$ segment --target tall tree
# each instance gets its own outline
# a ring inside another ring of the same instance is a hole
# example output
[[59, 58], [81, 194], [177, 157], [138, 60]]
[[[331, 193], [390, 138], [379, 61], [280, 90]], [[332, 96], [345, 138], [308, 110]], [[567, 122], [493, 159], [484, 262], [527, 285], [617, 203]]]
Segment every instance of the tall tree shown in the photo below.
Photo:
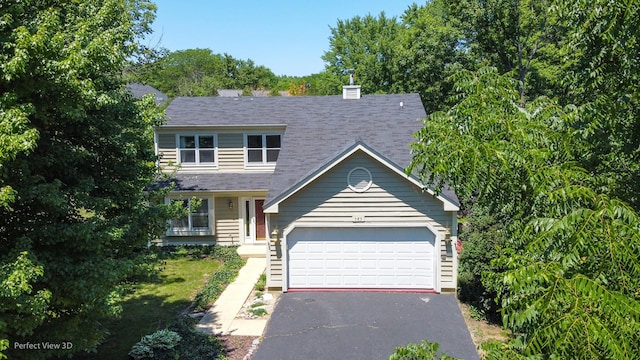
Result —
[[640, 2], [636, 0], [620, 1], [597, 0], [589, 4], [560, 1], [556, 10], [573, 30], [565, 52], [574, 55], [570, 70], [564, 78], [571, 87], [571, 96], [579, 104], [583, 104], [583, 110], [590, 120], [581, 132], [587, 146], [579, 150], [578, 158], [587, 169], [596, 176], [594, 186], [611, 196], [624, 199], [640, 212], [640, 136], [640, 92], [637, 87], [640, 80]]
[[505, 354], [502, 347], [493, 348], [490, 358], [513, 358], [517, 355], [557, 358], [632, 358], [640, 352], [640, 251], [640, 216], [622, 201], [610, 197], [591, 187], [593, 176], [575, 161], [575, 148], [583, 148], [584, 139], [577, 129], [590, 120], [575, 107], [561, 108], [555, 102], [542, 98], [524, 104], [520, 102], [519, 83], [507, 75], [499, 75], [495, 69], [483, 69], [476, 73], [462, 72], [457, 75], [456, 87], [461, 91], [461, 101], [448, 111], [432, 114], [425, 122], [425, 127], [416, 135], [418, 142], [413, 145], [414, 159], [408, 171], [416, 170], [426, 182], [442, 188], [445, 178], [462, 195], [474, 193], [482, 204], [509, 214], [507, 247], [516, 250], [504, 254], [500, 262], [507, 271], [501, 274], [503, 286], [500, 292], [504, 323], [518, 335]]
[[136, 101], [123, 89], [122, 72], [127, 60], [137, 51], [136, 39], [150, 30], [149, 23], [154, 17], [155, 6], [147, 0], [113, 0], [59, 1], [5, 0], [0, 6], [0, 135], [0, 183], [5, 201], [0, 208], [0, 340], [0, 351], [10, 343], [72, 343], [72, 347], [64, 352], [22, 351], [12, 346], [7, 351], [12, 358], [28, 357], [69, 356], [75, 352], [92, 350], [106, 335], [99, 318], [117, 314], [117, 287], [135, 269], [139, 252], [146, 247], [147, 241], [164, 226], [164, 208], [153, 206], [143, 191], [157, 174], [150, 130], [162, 117], [152, 98]]
[[416, 92], [420, 94], [427, 113], [444, 109], [447, 100], [452, 94], [452, 83], [447, 80], [459, 67], [469, 67], [471, 61], [468, 51], [462, 46], [463, 34], [461, 30], [455, 26], [455, 20], [450, 14], [445, 2], [440, 0], [428, 1], [424, 6], [413, 5], [406, 10], [402, 16], [403, 32], [401, 54], [398, 58], [398, 64], [397, 80], [393, 85], [392, 92]]
[[398, 40], [401, 36], [403, 29], [395, 17], [388, 18], [382, 11], [377, 17], [370, 15], [363, 17], [357, 16], [348, 20], [338, 20], [337, 25], [331, 28], [330, 48], [321, 58], [327, 63], [326, 71], [334, 75], [345, 79], [349, 69], [355, 70], [356, 82], [362, 86], [362, 91], [366, 93], [388, 93], [392, 91], [396, 78], [401, 44]]
[[497, 68], [500, 73], [510, 73], [523, 84], [519, 89], [521, 102], [525, 102], [527, 97], [532, 99], [540, 95], [552, 97], [564, 94], [565, 90], [561, 82], [563, 68], [562, 64], [563, 56], [560, 50], [567, 36], [566, 29], [559, 20], [555, 12], [549, 11], [554, 3], [552, 0], [537, 1], [533, 0], [456, 0], [449, 3], [449, 11], [456, 23], [464, 32], [464, 44], [478, 62], [484, 62]]

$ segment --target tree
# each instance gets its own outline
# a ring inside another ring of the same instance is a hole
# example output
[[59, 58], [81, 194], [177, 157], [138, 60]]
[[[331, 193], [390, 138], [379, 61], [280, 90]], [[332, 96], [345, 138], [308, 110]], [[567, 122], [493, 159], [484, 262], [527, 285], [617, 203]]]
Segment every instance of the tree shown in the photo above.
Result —
[[275, 85], [276, 77], [272, 71], [263, 66], [256, 66], [252, 60], [238, 60], [227, 54], [215, 54], [209, 49], [188, 49], [164, 54], [149, 61], [133, 64], [129, 67], [130, 81], [139, 82], [152, 85], [170, 96], [216, 96], [218, 89], [243, 89], [248, 87], [254, 89], [269, 88]]
[[[413, 146], [414, 159], [407, 171], [417, 171], [425, 182], [441, 189], [447, 180], [463, 197], [474, 192], [482, 204], [508, 214], [511, 218], [506, 230], [511, 234], [507, 244], [513, 251], [504, 254], [498, 262], [507, 270], [501, 274], [503, 285], [500, 295], [504, 324], [519, 335], [508, 348], [522, 355], [567, 358], [628, 358], [640, 352], [640, 225], [640, 216], [623, 202], [591, 189], [592, 176], [575, 161], [574, 148], [583, 148], [579, 128], [589, 121], [575, 106], [564, 108], [545, 98], [521, 104], [519, 84], [508, 75], [499, 75], [496, 69], [483, 69], [475, 73], [464, 71], [456, 75], [456, 87], [461, 93], [461, 101], [449, 110], [429, 115]], [[490, 357], [501, 358], [502, 348], [494, 348]]]
[[118, 314], [118, 285], [137, 268], [140, 253], [151, 238], [162, 230], [168, 215], [164, 207], [152, 205], [153, 191], [143, 192], [157, 175], [150, 127], [160, 122], [162, 114], [150, 97], [138, 102], [123, 89], [122, 72], [127, 60], [137, 51], [136, 39], [150, 30], [149, 23], [153, 18], [155, 6], [146, 0], [89, 0], [80, 2], [7, 0], [0, 5], [0, 87], [2, 94], [0, 105], [0, 181], [4, 201], [0, 210], [0, 279], [0, 347], [8, 343], [71, 342], [74, 346], [65, 352], [26, 352], [9, 348], [8, 353], [13, 358], [29, 357], [68, 356], [76, 352], [93, 350], [106, 335], [99, 319]]
[[363, 93], [390, 93], [396, 80], [396, 75], [398, 70], [399, 52], [401, 44], [397, 40], [401, 35], [403, 29], [395, 17], [387, 18], [383, 11], [376, 17], [369, 15], [362, 17], [357, 16], [348, 20], [338, 20], [336, 27], [331, 27], [330, 50], [326, 51], [322, 58], [327, 64], [325, 70], [335, 76], [346, 79], [348, 69], [354, 69], [357, 83], [361, 85]]
[[342, 91], [342, 86], [346, 84], [344, 76], [338, 76], [326, 71], [301, 77], [283, 76], [279, 76], [277, 83], [273, 89], [277, 90], [288, 91], [290, 95], [330, 95], [339, 95]]
[[638, 86], [640, 79], [639, 55], [640, 51], [640, 2], [636, 0], [618, 2], [598, 0], [588, 5], [566, 1], [561, 1], [556, 9], [560, 16], [573, 30], [566, 47], [566, 54], [576, 54], [564, 79], [570, 86], [572, 98], [580, 105], [590, 121], [580, 132], [585, 138], [585, 146], [578, 150], [577, 158], [595, 177], [593, 186], [613, 197], [623, 199], [640, 212], [640, 101]]
[[496, 67], [500, 73], [513, 73], [514, 77], [523, 85], [519, 89], [521, 102], [543, 95], [553, 97], [565, 94], [566, 90], [562, 85], [563, 71], [563, 55], [561, 49], [567, 36], [567, 30], [558, 18], [556, 13], [548, 10], [553, 6], [553, 1], [511, 0], [490, 0], [486, 1], [470, 0], [457, 0], [449, 3], [449, 12], [457, 27], [464, 31], [464, 45], [475, 60]]
[[[456, 2], [459, 20], [468, 22], [467, 31], [468, 47], [499, 68], [460, 73], [455, 76], [459, 102], [447, 111], [429, 116], [414, 148], [414, 161], [409, 169], [419, 172], [424, 180], [443, 187], [445, 179], [464, 197], [472, 194], [493, 214], [508, 214], [508, 220], [502, 224], [509, 235], [504, 249], [493, 247], [500, 257], [491, 263], [492, 279], [501, 281], [497, 293], [502, 309], [503, 321], [517, 336], [512, 343], [489, 346], [489, 359], [533, 358], [635, 358], [640, 351], [640, 218], [638, 214], [639, 114], [637, 81], [640, 77], [638, 68], [640, 5], [639, 1], [613, 2], [602, 0], [594, 3], [556, 2], [544, 10], [522, 1]], [[528, 29], [539, 29], [540, 20], [545, 18], [546, 24], [555, 24], [550, 47], [539, 46], [546, 38], [531, 43], [541, 32], [530, 32], [531, 37], [519, 38]], [[546, 79], [533, 87], [528, 75], [545, 70], [544, 61], [556, 70], [545, 73]], [[531, 99], [538, 94], [552, 94], [558, 101], [543, 98]], [[536, 54], [545, 49], [549, 51], [536, 60]], [[529, 65], [519, 61], [533, 57]]]
[[444, 109], [447, 99], [452, 93], [452, 87], [447, 78], [460, 68], [470, 66], [470, 61], [467, 51], [460, 45], [463, 38], [462, 31], [456, 27], [445, 3], [439, 0], [428, 1], [423, 7], [414, 4], [407, 9], [402, 16], [402, 24], [404, 28], [402, 40], [402, 53], [399, 57], [397, 80], [392, 88], [392, 92], [416, 92], [420, 94], [427, 113]]

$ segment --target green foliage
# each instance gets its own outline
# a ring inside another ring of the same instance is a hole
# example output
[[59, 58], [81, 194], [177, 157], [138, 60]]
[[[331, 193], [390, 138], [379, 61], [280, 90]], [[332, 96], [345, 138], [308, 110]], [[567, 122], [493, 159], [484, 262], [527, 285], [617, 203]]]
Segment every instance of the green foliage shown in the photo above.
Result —
[[261, 307], [259, 306], [263, 306], [266, 304], [260, 301], [258, 301], [256, 302], [251, 304], [250, 307], [252, 308]]
[[330, 49], [323, 54], [322, 58], [327, 64], [326, 71], [344, 80], [342, 84], [347, 84], [348, 75], [347, 70], [355, 69], [356, 83], [361, 85], [363, 93], [389, 93], [394, 85], [396, 75], [398, 71], [397, 65], [400, 55], [400, 43], [396, 40], [401, 36], [402, 27], [395, 17], [389, 18], [382, 12], [376, 17], [369, 15], [362, 17], [357, 16], [348, 20], [338, 20], [337, 25], [331, 28]]
[[197, 311], [202, 310], [206, 310], [219, 296], [224, 290], [226, 286], [234, 280], [239, 270], [246, 263], [237, 253], [237, 247], [226, 247], [216, 246], [212, 255], [223, 262], [223, 266], [213, 273], [204, 286], [196, 295], [193, 304], [193, 309]]
[[637, 62], [640, 49], [640, 34], [639, 30], [640, 4], [637, 0], [615, 2], [598, 0], [589, 4], [560, 1], [556, 10], [574, 31], [564, 52], [575, 55], [570, 70], [563, 80], [570, 85], [572, 98], [582, 107], [585, 117], [589, 119], [588, 125], [581, 128], [581, 134], [585, 139], [586, 146], [577, 150], [576, 155], [582, 166], [595, 175], [593, 187], [613, 197], [624, 199], [638, 211], [640, 210], [640, 138], [640, 95], [637, 84], [640, 80], [640, 67]]
[[389, 360], [429, 360], [433, 359], [452, 360], [456, 358], [454, 358], [438, 351], [439, 347], [439, 343], [433, 343], [423, 340], [420, 344], [410, 343], [403, 347], [396, 347], [394, 353], [389, 356]]
[[501, 74], [510, 73], [523, 84], [518, 88], [522, 102], [541, 95], [552, 97], [563, 95], [566, 90], [560, 81], [565, 67], [562, 62], [565, 54], [561, 50], [567, 38], [567, 30], [554, 12], [548, 10], [554, 5], [553, 1], [526, 0], [522, 1], [500, 0], [479, 1], [475, 0], [457, 0], [449, 3], [449, 11], [456, 28], [463, 32], [464, 43], [473, 59], [479, 63], [486, 63], [496, 67]]
[[205, 360], [212, 359], [221, 360], [225, 359], [225, 348], [219, 339], [213, 336], [208, 335], [194, 329], [195, 320], [187, 318], [182, 318], [168, 328], [178, 333], [182, 339], [176, 348], [176, 352], [180, 359], [201, 360]]
[[453, 25], [450, 12], [445, 1], [429, 1], [423, 6], [413, 5], [406, 10], [402, 17], [403, 31], [401, 55], [397, 58], [398, 66], [395, 83], [390, 91], [395, 92], [416, 92], [420, 94], [427, 113], [443, 109], [452, 93], [452, 83], [447, 79], [461, 66], [469, 67], [471, 60], [466, 51], [460, 46], [460, 42], [463, 37], [462, 31]]
[[574, 107], [561, 108], [548, 99], [538, 99], [530, 103], [520, 104], [518, 86], [508, 75], [498, 75], [496, 69], [484, 69], [475, 73], [463, 72], [457, 75], [456, 87], [461, 93], [460, 102], [445, 113], [432, 114], [425, 122], [425, 128], [415, 135], [420, 142], [413, 145], [414, 160], [408, 171], [417, 170], [423, 179], [441, 188], [447, 178], [460, 194], [475, 193], [480, 204], [510, 217], [505, 252], [492, 264], [494, 275], [501, 279], [504, 291], [497, 294], [501, 301], [504, 324], [519, 335], [507, 348], [526, 356], [546, 356], [562, 358], [626, 358], [639, 352], [640, 289], [640, 219], [635, 211], [624, 203], [592, 189], [593, 177], [574, 160], [574, 150], [585, 148], [580, 130], [590, 120]]
[[500, 305], [496, 300], [497, 294], [505, 292], [501, 277], [496, 277], [494, 274], [504, 272], [503, 268], [492, 262], [506, 251], [505, 247], [509, 238], [507, 224], [508, 216], [495, 214], [472, 199], [462, 201], [468, 209], [469, 214], [464, 219], [464, 224], [458, 238], [463, 240], [462, 252], [459, 257], [458, 282], [458, 296], [460, 300], [468, 304], [475, 310], [478, 317], [497, 323], [501, 321], [501, 317], [499, 313]]
[[157, 359], [172, 358], [172, 356], [165, 356], [174, 349], [176, 345], [180, 342], [181, 338], [179, 334], [173, 331], [166, 329], [156, 331], [152, 334], [144, 336], [139, 342], [134, 345], [128, 354], [136, 360], [147, 359]]
[[267, 314], [268, 313], [266, 309], [262, 308], [252, 308], [248, 310], [249, 312], [250, 313], [254, 315], [259, 317]]
[[255, 289], [259, 291], [264, 291], [266, 287], [266, 274], [264, 273], [262, 274], [261, 274], [255, 286]]
[[253, 95], [252, 90], [250, 87], [245, 87], [242, 91], [242, 96], [251, 96]]
[[182, 318], [168, 328], [160, 330], [150, 335], [144, 336], [141, 341], [134, 345], [129, 353], [130, 356], [137, 360], [146, 359], [168, 360], [173, 359], [191, 359], [195, 360], [214, 359], [225, 359], [225, 353], [224, 347], [218, 339], [195, 330], [193, 321], [186, 318]]
[[[157, 259], [155, 263], [156, 269], [147, 273], [142, 273], [125, 286], [123, 290], [124, 294], [121, 302], [122, 306], [122, 312], [117, 319], [104, 319], [102, 323], [110, 334], [102, 345], [98, 347], [95, 355], [91, 354], [82, 354], [81, 358], [87, 360], [92, 359], [123, 358], [132, 347], [142, 336], [164, 328], [173, 323], [178, 315], [184, 313], [192, 303], [196, 290], [203, 286], [206, 281], [206, 277], [222, 265], [218, 260], [213, 259], [205, 254], [212, 252], [212, 246], [194, 247], [150, 247], [151, 255]], [[161, 309], [161, 311], [152, 311], [148, 309]]]
[[[7, 337], [11, 342], [73, 342], [74, 347], [63, 355], [96, 348], [106, 334], [98, 319], [118, 314], [120, 310], [117, 302], [119, 285], [136, 269], [145, 246], [166, 224], [164, 205], [155, 206], [156, 191], [142, 192], [157, 176], [151, 131], [152, 126], [161, 123], [162, 113], [149, 98], [137, 102], [124, 89], [121, 74], [127, 59], [138, 51], [136, 41], [149, 31], [149, 23], [154, 17], [155, 5], [145, 0], [69, 1], [3, 1], [0, 17], [0, 87], [3, 91], [0, 103], [0, 237], [2, 275], [10, 287], [0, 308], [1, 338]], [[39, 358], [54, 356], [53, 352], [17, 352], [9, 347], [7, 354], [14, 358], [24, 357]]]
[[155, 54], [151, 57], [130, 66], [129, 73], [129, 81], [139, 82], [152, 85], [172, 97], [179, 96], [217, 96], [217, 89], [253, 89], [272, 88], [276, 81], [276, 77], [272, 71], [263, 66], [256, 66], [252, 60], [238, 60], [227, 54], [214, 54], [210, 49], [189, 49], [185, 50]]
[[17, 257], [13, 263], [3, 263], [0, 269], [0, 312], [3, 316], [0, 321], [0, 359], [4, 357], [1, 351], [9, 349], [9, 339], [10, 331], [14, 331], [19, 335], [30, 334], [45, 321], [47, 310], [52, 293], [46, 289], [34, 290], [33, 284], [44, 275], [43, 267], [34, 264], [29, 257], [27, 252], [22, 252]]

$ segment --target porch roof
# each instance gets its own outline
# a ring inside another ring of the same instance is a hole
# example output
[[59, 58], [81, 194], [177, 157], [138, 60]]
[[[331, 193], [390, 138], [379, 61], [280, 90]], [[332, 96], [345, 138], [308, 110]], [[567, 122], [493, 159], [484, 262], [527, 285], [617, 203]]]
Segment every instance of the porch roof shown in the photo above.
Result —
[[241, 191], [267, 191], [270, 183], [272, 174], [267, 171], [262, 173], [210, 173], [206, 174], [186, 173], [177, 173], [171, 176], [168, 180], [162, 181], [163, 185], [168, 185], [172, 182], [175, 187], [173, 191], [214, 191], [218, 192]]

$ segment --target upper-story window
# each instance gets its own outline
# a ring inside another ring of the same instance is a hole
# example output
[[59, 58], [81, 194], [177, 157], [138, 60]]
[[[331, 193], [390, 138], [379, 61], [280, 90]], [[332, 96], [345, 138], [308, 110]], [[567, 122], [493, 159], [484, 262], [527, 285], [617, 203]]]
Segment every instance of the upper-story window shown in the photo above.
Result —
[[179, 151], [179, 159], [180, 163], [188, 165], [199, 165], [197, 164], [216, 165], [217, 136], [213, 134], [196, 134], [194, 135], [178, 135]]
[[281, 146], [281, 134], [245, 134], [246, 146], [246, 161], [248, 165], [261, 165], [274, 164], [277, 160]]

